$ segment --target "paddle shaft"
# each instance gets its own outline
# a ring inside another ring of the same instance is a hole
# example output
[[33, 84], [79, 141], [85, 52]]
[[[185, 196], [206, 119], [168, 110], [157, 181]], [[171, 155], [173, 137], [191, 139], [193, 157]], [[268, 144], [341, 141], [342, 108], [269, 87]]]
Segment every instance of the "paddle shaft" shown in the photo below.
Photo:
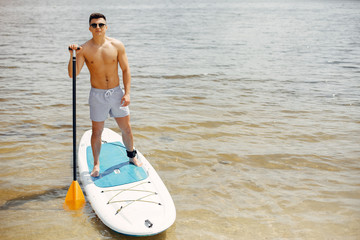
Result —
[[76, 57], [77, 56], [73, 55], [73, 70], [72, 95], [73, 114], [73, 180], [75, 181], [77, 180], [76, 173]]
[[[76, 167], [77, 169], [76, 158], [76, 51], [73, 51], [73, 73], [72, 92], [72, 97], [73, 115], [73, 180], [75, 181], [77, 180]], [[76, 49], [79, 50], [80, 48]]]

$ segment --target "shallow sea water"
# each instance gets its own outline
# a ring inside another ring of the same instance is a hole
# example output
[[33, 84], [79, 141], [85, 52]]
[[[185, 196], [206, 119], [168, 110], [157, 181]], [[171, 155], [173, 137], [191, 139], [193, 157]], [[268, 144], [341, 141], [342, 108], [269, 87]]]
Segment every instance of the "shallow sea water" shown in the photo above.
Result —
[[[72, 178], [72, 129], [71, 82], [67, 75], [68, 52], [66, 47], [72, 43], [82, 43], [91, 37], [88, 27], [88, 16], [93, 12], [102, 12], [108, 17], [108, 36], [118, 38], [125, 44], [132, 73], [131, 117], [136, 146], [154, 166], [170, 191], [177, 209], [176, 223], [162, 234], [145, 239], [360, 239], [360, 52], [360, 1], [304, 0], [248, 1], [244, 0], [222, 1], [209, 0], [191, 1], [108, 1], [100, 3], [96, 1], [8, 1], [0, 0], [2, 30], [0, 36], [0, 230], [2, 239], [134, 239], [114, 232], [101, 223], [88, 203], [82, 211], [68, 213], [61, 208]], [[89, 74], [85, 66], [78, 78], [77, 93], [77, 139], [91, 127], [88, 110]], [[117, 130], [115, 122], [110, 118], [105, 126]]]

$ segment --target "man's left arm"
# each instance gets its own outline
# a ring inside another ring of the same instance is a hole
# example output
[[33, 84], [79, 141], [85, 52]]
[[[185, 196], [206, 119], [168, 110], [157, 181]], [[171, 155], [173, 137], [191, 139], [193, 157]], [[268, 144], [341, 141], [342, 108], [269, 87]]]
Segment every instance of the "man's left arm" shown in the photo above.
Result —
[[125, 93], [121, 101], [121, 102], [123, 105], [124, 106], [128, 106], [130, 103], [130, 97], [131, 79], [131, 75], [127, 57], [124, 45], [121, 43], [119, 43], [117, 48], [118, 50], [118, 60], [120, 67], [122, 71], [123, 82], [124, 88]]

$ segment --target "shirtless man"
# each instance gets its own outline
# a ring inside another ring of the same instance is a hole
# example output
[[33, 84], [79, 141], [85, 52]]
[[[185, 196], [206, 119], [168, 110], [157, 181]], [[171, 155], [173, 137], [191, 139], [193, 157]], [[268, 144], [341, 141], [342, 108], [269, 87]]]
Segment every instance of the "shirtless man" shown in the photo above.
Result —
[[[136, 157], [136, 151], [133, 146], [133, 136], [130, 123], [130, 118], [128, 105], [130, 104], [130, 91], [131, 79], [130, 70], [124, 45], [120, 41], [106, 36], [107, 27], [106, 22], [106, 17], [99, 13], [92, 13], [89, 19], [89, 29], [94, 37], [82, 45], [79, 50], [75, 49], [79, 47], [75, 44], [69, 46], [70, 58], [68, 66], [68, 72], [70, 77], [72, 77], [72, 64], [73, 50], [75, 50], [77, 59], [76, 68], [76, 73], [79, 74], [85, 62], [89, 70], [90, 74], [91, 89], [89, 98], [90, 112], [90, 117], [92, 121], [92, 130], [91, 143], [94, 160], [94, 167], [90, 175], [94, 177], [99, 177], [100, 167], [99, 156], [101, 148], [101, 135], [104, 127], [104, 123], [109, 114], [114, 117], [121, 131], [124, 144], [127, 150], [128, 160], [137, 166], [143, 165]], [[120, 89], [120, 82], [118, 72], [119, 64], [122, 71], [124, 90]]]

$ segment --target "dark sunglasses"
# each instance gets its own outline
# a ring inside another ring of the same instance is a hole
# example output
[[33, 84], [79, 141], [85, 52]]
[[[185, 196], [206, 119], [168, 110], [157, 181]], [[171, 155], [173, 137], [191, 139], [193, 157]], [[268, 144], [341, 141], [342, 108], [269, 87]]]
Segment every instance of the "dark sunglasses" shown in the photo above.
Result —
[[98, 25], [100, 27], [98, 28], [102, 28], [107, 24], [102, 23], [96, 24], [98, 23], [93, 23], [89, 25], [91, 26], [91, 27], [95, 29], [97, 28]]

